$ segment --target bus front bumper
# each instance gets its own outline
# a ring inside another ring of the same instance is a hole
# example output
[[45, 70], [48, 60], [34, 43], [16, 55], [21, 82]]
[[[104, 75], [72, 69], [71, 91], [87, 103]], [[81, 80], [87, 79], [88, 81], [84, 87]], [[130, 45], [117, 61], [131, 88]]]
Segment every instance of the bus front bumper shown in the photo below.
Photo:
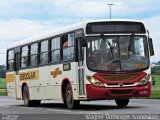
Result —
[[89, 84], [86, 85], [87, 97], [88, 100], [109, 99], [118, 99], [116, 98], [122, 99], [126, 99], [134, 97], [149, 97], [151, 93], [151, 83], [150, 81], [147, 85], [143, 86], [127, 87], [110, 88], [106, 88], [94, 87], [93, 85]]

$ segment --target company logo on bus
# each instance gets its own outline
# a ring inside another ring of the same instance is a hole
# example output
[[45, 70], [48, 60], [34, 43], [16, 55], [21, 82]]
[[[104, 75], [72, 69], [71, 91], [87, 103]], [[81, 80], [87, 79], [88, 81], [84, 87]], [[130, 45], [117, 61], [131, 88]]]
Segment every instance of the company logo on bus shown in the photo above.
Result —
[[51, 71], [51, 76], [52, 74], [53, 78], [56, 78], [57, 76], [62, 74], [62, 70], [61, 70], [58, 68], [57, 68], [53, 71]]
[[20, 79], [21, 81], [26, 80], [38, 80], [38, 75], [39, 77], [38, 72], [38, 70], [32, 70], [34, 71], [22, 72], [20, 74]]
[[124, 83], [123, 84], [122, 82], [117, 84], [121, 87], [123, 87]]

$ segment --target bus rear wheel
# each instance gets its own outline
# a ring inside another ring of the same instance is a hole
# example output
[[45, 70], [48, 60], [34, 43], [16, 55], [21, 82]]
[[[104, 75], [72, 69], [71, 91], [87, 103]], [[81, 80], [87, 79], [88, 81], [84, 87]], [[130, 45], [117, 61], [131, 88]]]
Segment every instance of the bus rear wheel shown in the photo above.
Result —
[[73, 100], [72, 90], [71, 89], [70, 85], [69, 83], [66, 87], [65, 96], [65, 103], [68, 109], [73, 109], [78, 108], [78, 107], [80, 103], [80, 101], [78, 100]]
[[36, 106], [40, 105], [40, 102], [42, 101], [38, 100], [30, 100], [29, 95], [29, 91], [27, 86], [24, 86], [23, 90], [23, 94], [24, 106], [28, 107], [31, 106]]
[[128, 105], [129, 101], [129, 99], [116, 99], [115, 101], [118, 106], [120, 107], [124, 107]]

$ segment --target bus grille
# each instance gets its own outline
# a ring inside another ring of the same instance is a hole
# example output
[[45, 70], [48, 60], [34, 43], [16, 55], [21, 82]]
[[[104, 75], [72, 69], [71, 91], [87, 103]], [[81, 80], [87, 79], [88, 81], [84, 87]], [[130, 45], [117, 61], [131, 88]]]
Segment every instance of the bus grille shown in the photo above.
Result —
[[126, 80], [128, 81], [129, 80], [133, 80], [140, 76], [139, 74], [129, 75], [131, 74], [127, 75], [118, 75], [108, 76], [110, 75], [106, 76], [105, 75], [101, 76], [101, 77], [107, 80], [112, 81]]

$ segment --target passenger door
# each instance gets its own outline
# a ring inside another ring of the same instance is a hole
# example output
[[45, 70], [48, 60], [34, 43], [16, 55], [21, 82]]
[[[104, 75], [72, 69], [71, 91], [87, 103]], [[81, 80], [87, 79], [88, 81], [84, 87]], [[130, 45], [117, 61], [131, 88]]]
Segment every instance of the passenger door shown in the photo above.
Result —
[[16, 99], [20, 99], [21, 97], [21, 89], [19, 83], [20, 78], [19, 75], [20, 61], [20, 54], [19, 50], [16, 54], [15, 52], [15, 90], [16, 94], [15, 92], [16, 96]]

